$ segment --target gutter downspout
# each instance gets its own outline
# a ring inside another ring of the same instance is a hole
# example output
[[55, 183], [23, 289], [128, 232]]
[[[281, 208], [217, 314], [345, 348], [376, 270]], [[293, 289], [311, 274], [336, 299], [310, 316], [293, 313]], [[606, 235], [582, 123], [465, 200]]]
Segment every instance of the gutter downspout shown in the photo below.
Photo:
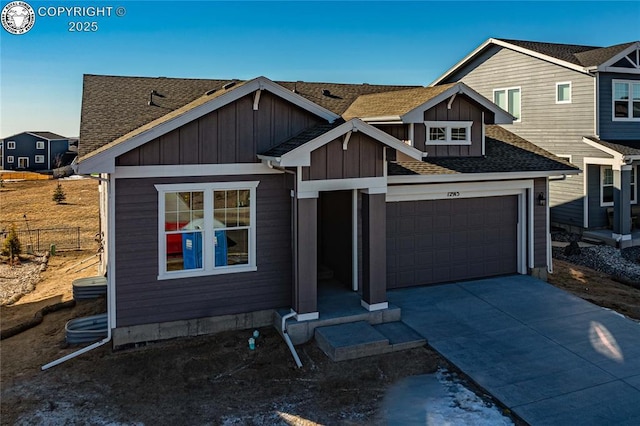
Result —
[[[293, 202], [292, 233], [293, 245], [292, 243], [293, 251], [294, 277], [295, 286], [298, 282], [298, 265], [297, 261], [298, 243], [298, 215], [297, 202], [298, 184], [296, 172], [291, 171], [281, 167], [274, 166], [271, 161], [267, 161], [267, 166], [272, 169], [279, 170], [285, 173], [292, 175], [294, 179]], [[296, 312], [291, 308], [291, 312], [282, 317], [281, 328], [281, 333], [295, 361], [298, 368], [302, 367], [302, 364], [288, 333], [286, 329], [286, 320], [295, 316]]]
[[546, 182], [546, 191], [548, 200], [546, 204], [546, 224], [547, 246], [547, 271], [549, 274], [553, 274], [553, 266], [552, 245], [550, 231], [550, 212], [549, 181], [563, 181], [567, 179], [567, 175], [563, 173], [563, 175], [554, 179], [549, 177]]
[[[112, 337], [111, 320], [109, 314], [111, 311], [112, 298], [107, 294], [107, 336], [102, 340], [94, 343], [88, 346], [51, 362], [42, 366], [41, 369], [43, 371], [90, 351], [94, 349], [110, 342]], [[108, 183], [109, 202], [114, 202], [111, 199], [112, 185]], [[103, 178], [91, 177], [105, 182], [109, 182], [109, 180]]]

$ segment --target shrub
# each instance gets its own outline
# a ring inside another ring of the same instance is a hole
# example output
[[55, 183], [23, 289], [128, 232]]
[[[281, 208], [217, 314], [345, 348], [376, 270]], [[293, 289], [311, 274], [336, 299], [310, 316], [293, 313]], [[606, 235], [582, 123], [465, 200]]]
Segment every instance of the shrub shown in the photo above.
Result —
[[66, 200], [66, 195], [64, 192], [60, 183], [58, 183], [55, 190], [54, 191], [52, 199], [54, 201], [58, 204], [60, 204], [64, 201]]
[[18, 256], [21, 252], [21, 244], [19, 240], [17, 232], [13, 223], [10, 229], [9, 234], [5, 240], [2, 250], [2, 254], [8, 256]]

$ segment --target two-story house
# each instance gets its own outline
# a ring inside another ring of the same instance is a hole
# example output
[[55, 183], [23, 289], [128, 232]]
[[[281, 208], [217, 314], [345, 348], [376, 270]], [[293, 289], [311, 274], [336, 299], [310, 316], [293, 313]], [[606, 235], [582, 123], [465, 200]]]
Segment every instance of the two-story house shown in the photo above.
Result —
[[226, 328], [246, 328], [273, 324], [275, 309], [291, 310], [298, 323], [322, 320], [330, 314], [319, 302], [319, 293], [328, 286], [323, 271], [332, 270], [333, 298], [356, 293], [356, 304], [349, 309], [368, 313], [388, 310], [387, 289], [517, 273], [544, 276], [550, 266], [548, 178], [576, 174], [579, 169], [496, 124], [510, 124], [514, 117], [463, 83], [444, 84], [436, 88], [273, 81], [262, 76], [248, 81], [121, 77], [87, 75], [84, 79], [78, 173], [100, 175], [101, 230], [104, 243], [103, 269], [108, 279], [108, 323], [114, 346], [181, 336], [209, 333]]
[[514, 115], [517, 119], [511, 124], [504, 125], [508, 130], [567, 160], [582, 169], [584, 175], [553, 180], [551, 186], [552, 221], [557, 224], [588, 230], [611, 229], [607, 232], [597, 231], [589, 234], [605, 237], [610, 242], [625, 246], [640, 243], [632, 239], [632, 228], [640, 226], [640, 210], [634, 207], [638, 200], [638, 161], [640, 157], [640, 45], [638, 41], [605, 47], [586, 46], [498, 39], [491, 39], [486, 41], [434, 81], [432, 85], [447, 84], [457, 81], [464, 82]]
[[3, 142], [2, 159], [2, 167], [6, 170], [24, 170], [39, 171], [50, 170], [68, 164], [69, 138], [51, 132], [41, 131], [30, 131], [21, 133], [4, 138]]

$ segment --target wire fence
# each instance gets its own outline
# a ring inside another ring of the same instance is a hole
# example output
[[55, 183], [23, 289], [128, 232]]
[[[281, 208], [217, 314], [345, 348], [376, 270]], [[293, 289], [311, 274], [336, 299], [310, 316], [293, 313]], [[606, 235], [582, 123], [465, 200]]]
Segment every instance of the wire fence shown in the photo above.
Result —
[[[80, 250], [82, 244], [80, 227], [67, 227], [63, 228], [49, 228], [26, 230], [16, 230], [17, 235], [22, 247], [22, 252], [40, 252], [48, 250], [54, 245], [56, 250]], [[0, 243], [3, 247], [5, 241], [9, 234], [8, 229], [0, 234]]]

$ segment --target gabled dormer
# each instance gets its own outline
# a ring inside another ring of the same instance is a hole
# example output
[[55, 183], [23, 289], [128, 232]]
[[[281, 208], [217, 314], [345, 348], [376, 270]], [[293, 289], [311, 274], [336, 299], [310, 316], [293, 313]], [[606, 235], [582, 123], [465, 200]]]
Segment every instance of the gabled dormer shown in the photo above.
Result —
[[381, 129], [430, 156], [445, 157], [476, 157], [485, 155], [485, 124], [512, 124], [514, 117], [461, 82], [432, 87], [424, 87], [360, 96], [343, 114], [344, 119], [358, 118]]

